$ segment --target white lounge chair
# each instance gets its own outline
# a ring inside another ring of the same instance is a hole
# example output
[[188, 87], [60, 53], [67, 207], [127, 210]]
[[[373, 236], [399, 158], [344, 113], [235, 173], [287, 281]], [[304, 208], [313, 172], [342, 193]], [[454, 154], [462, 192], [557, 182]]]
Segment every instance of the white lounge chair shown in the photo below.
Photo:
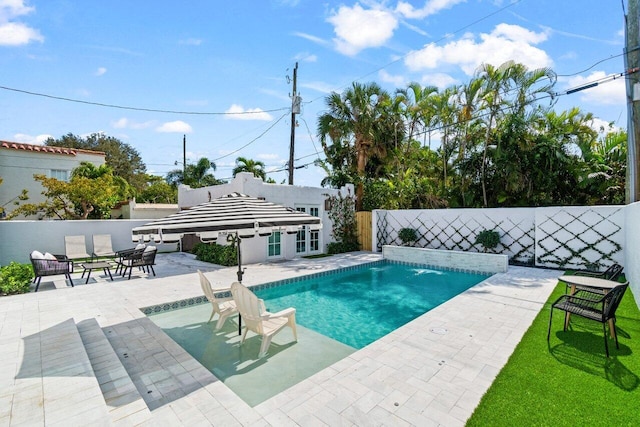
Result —
[[65, 236], [65, 254], [69, 260], [87, 259], [91, 258], [87, 251], [84, 235], [76, 235], [72, 236]]
[[[208, 322], [212, 320], [213, 316], [217, 313], [219, 316], [215, 329], [220, 330], [223, 326], [227, 318], [238, 313], [235, 302], [230, 298], [217, 298], [213, 290], [209, 281], [199, 269], [198, 271], [201, 287], [206, 297], [212, 305], [213, 309]], [[229, 289], [220, 289], [219, 292], [227, 291]]]
[[112, 247], [112, 240], [110, 234], [103, 234], [99, 235], [92, 235], [93, 247], [92, 258], [107, 257], [115, 257], [116, 254]]
[[263, 300], [258, 298], [254, 293], [239, 282], [234, 282], [231, 286], [231, 292], [244, 324], [245, 329], [241, 339], [241, 344], [243, 343], [249, 330], [263, 337], [258, 357], [261, 358], [265, 356], [272, 340], [273, 336], [286, 326], [291, 327], [294, 337], [294, 341], [297, 341], [297, 334], [295, 316], [296, 309], [291, 307], [280, 311], [276, 313], [270, 313], [266, 310]]

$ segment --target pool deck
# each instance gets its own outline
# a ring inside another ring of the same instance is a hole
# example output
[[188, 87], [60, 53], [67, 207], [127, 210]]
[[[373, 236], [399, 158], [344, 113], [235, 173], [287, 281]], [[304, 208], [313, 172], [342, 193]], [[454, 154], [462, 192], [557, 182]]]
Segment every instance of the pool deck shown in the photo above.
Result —
[[[245, 403], [158, 328], [138, 309], [202, 295], [196, 271], [199, 267], [217, 288], [226, 287], [237, 278], [235, 268], [221, 268], [193, 260], [189, 254], [158, 254], [155, 278], [140, 273], [130, 280], [118, 278], [111, 282], [96, 270], [86, 286], [78, 273], [73, 275], [75, 288], [66, 285], [64, 277], [44, 278], [39, 292], [0, 298], [0, 426], [35, 425], [129, 425], [319, 426], [326, 425], [463, 426], [554, 288], [561, 271], [509, 266], [509, 272], [495, 275], [372, 344], [253, 408]], [[248, 265], [243, 281], [248, 286], [382, 259], [379, 254], [361, 252], [323, 258]]]

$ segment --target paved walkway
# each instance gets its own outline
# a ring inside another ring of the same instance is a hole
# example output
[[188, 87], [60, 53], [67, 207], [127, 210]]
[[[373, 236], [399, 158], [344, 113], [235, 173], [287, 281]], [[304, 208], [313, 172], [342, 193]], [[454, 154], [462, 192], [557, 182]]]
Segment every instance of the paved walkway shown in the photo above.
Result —
[[[144, 316], [139, 308], [202, 295], [195, 269], [202, 269], [215, 287], [227, 287], [236, 277], [236, 270], [198, 262], [186, 254], [159, 254], [156, 278], [141, 274], [130, 280], [109, 281], [97, 270], [87, 285], [74, 273], [74, 289], [61, 280], [44, 280], [39, 292], [0, 298], [0, 426], [29, 425], [211, 425], [237, 426], [378, 425], [462, 426], [472, 412], [557, 283], [558, 271], [511, 267], [507, 273], [496, 275], [361, 350], [252, 409]], [[248, 265], [243, 282], [250, 285], [378, 260], [379, 254], [357, 253], [312, 260], [302, 259], [286, 262]]]

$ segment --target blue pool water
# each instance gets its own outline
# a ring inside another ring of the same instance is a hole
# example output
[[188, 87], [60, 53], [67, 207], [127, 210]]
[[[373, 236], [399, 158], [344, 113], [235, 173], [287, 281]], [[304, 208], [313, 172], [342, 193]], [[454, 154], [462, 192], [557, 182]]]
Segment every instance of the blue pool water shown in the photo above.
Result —
[[340, 271], [333, 274], [315, 277], [275, 287], [255, 291], [258, 296], [263, 299], [269, 311], [274, 312], [289, 307], [296, 307], [296, 323], [354, 348], [358, 350], [466, 290], [488, 277], [488, 275], [457, 272], [382, 262], [370, 267]]

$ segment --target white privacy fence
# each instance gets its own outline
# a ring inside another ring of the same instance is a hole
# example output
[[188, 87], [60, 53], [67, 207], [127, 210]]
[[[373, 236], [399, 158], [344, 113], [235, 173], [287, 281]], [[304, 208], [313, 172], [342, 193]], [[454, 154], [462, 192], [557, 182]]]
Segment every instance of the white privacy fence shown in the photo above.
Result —
[[[13, 261], [21, 263], [29, 263], [29, 254], [34, 250], [56, 254], [65, 254], [64, 237], [68, 235], [84, 235], [88, 253], [92, 252], [93, 248], [92, 235], [97, 234], [111, 234], [113, 249], [120, 250], [133, 247], [135, 245], [132, 241], [132, 228], [147, 223], [149, 219], [144, 220], [87, 220], [65, 221], [22, 221], [18, 220], [0, 221], [0, 266], [6, 265]], [[161, 244], [157, 246], [160, 251], [172, 251], [177, 249], [177, 244]]]
[[377, 210], [373, 212], [372, 222], [373, 232], [373, 247], [380, 251], [383, 245], [402, 245], [398, 232], [403, 228], [414, 228], [418, 237], [415, 246], [424, 248], [482, 252], [485, 248], [475, 244], [476, 237], [482, 230], [496, 230], [500, 236], [500, 245], [490, 252], [508, 255], [511, 263], [554, 268], [602, 269], [614, 263], [624, 264], [625, 226], [624, 206], [594, 206], [584, 207], [465, 209], [413, 210]]

